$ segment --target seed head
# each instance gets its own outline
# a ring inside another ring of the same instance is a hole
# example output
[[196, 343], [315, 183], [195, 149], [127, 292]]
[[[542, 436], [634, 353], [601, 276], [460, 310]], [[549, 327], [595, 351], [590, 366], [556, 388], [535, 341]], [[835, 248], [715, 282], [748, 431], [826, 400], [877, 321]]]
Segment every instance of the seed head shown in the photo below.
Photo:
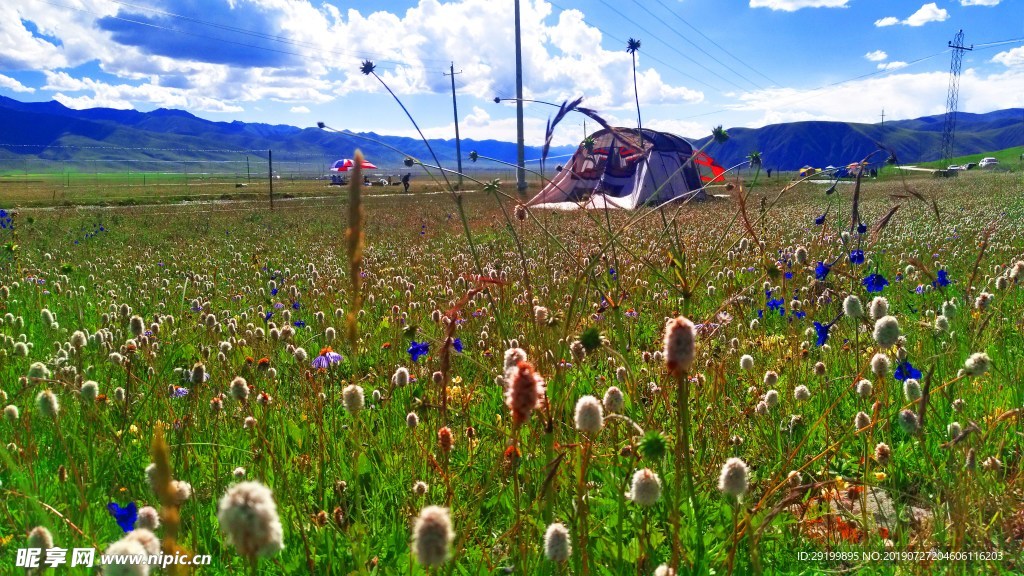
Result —
[[605, 411], [611, 414], [621, 414], [624, 409], [624, 396], [622, 392], [618, 387], [612, 386], [607, 389], [605, 394], [603, 397], [603, 406]]
[[[764, 401], [769, 409], [775, 408], [779, 402], [779, 393], [773, 389], [766, 392], [764, 396]], [[806, 391], [806, 387], [802, 386], [798, 388], [804, 388]], [[809, 399], [809, 391], [807, 391], [807, 396]], [[793, 394], [796, 396], [796, 389]]]
[[42, 415], [51, 419], [55, 419], [59, 413], [59, 403], [57, 397], [49, 389], [42, 391], [36, 396], [36, 405]]
[[80, 392], [82, 398], [88, 402], [93, 402], [96, 400], [99, 391], [97, 382], [89, 380], [83, 383]]
[[603, 410], [601, 402], [597, 400], [594, 396], [587, 395], [580, 398], [576, 404], [574, 421], [576, 429], [586, 434], [591, 435], [597, 434], [603, 427]]
[[884, 466], [889, 462], [891, 455], [891, 448], [886, 444], [881, 442], [876, 445], [874, 453], [875, 459], [879, 464]]
[[965, 362], [964, 369], [967, 374], [971, 376], [980, 376], [989, 371], [991, 365], [991, 361], [989, 357], [986, 353], [980, 352], [971, 355]]
[[410, 412], [407, 414], [406, 421], [407, 426], [409, 429], [413, 429], [417, 427], [419, 422], [419, 416], [414, 412]]
[[883, 348], [890, 348], [896, 344], [900, 336], [900, 328], [897, 319], [892, 316], [883, 316], [876, 321], [873, 335], [876, 342]]
[[764, 376], [763, 380], [764, 384], [768, 387], [773, 387], [777, 384], [778, 380], [778, 374], [774, 371], [767, 371]]
[[811, 394], [808, 388], [804, 385], [798, 385], [794, 390], [794, 396], [795, 400], [802, 402], [810, 399]]
[[233, 398], [241, 402], [245, 402], [249, 396], [250, 390], [246, 380], [242, 376], [237, 376], [230, 382], [230, 392]]
[[521, 425], [527, 421], [532, 413], [537, 407], [540, 399], [544, 392], [544, 380], [536, 372], [532, 365], [527, 362], [523, 361], [506, 373], [506, 391], [505, 395], [506, 405], [510, 410], [514, 424]]
[[845, 315], [850, 318], [856, 319], [864, 316], [864, 311], [862, 303], [858, 296], [852, 294], [847, 296], [843, 304]]
[[694, 324], [687, 318], [680, 316], [667, 322], [664, 334], [664, 355], [667, 369], [671, 373], [675, 374], [689, 371], [694, 361], [696, 353], [696, 332]]
[[445, 452], [449, 452], [453, 446], [453, 436], [449, 427], [445, 426], [438, 430], [438, 442], [441, 449]]
[[572, 549], [568, 531], [562, 523], [553, 523], [548, 526], [544, 538], [545, 553], [546, 557], [553, 562], [560, 563], [565, 562], [569, 559]]
[[13, 424], [17, 422], [19, 418], [19, 409], [14, 405], [7, 405], [4, 409], [4, 415], [6, 420], [11, 424]]
[[904, 381], [903, 388], [905, 397], [908, 402], [913, 402], [918, 400], [921, 398], [922, 394], [920, 383], [915, 379], [908, 378]]
[[745, 462], [739, 458], [732, 457], [728, 459], [723, 466], [720, 475], [718, 485], [719, 490], [729, 495], [737, 497], [741, 497], [748, 490], [748, 477], [749, 473], [748, 468]]
[[350, 413], [354, 415], [360, 411], [365, 407], [365, 400], [363, 388], [355, 384], [350, 384], [343, 389], [342, 394], [342, 398], [345, 409]]
[[415, 522], [413, 530], [412, 548], [420, 564], [424, 566], [437, 566], [442, 564], [447, 560], [450, 546], [455, 537], [448, 509], [437, 506], [428, 506], [423, 508]]
[[626, 497], [638, 505], [645, 507], [653, 506], [660, 498], [662, 488], [660, 479], [658, 475], [650, 469], [644, 468], [635, 472], [632, 479], [630, 492], [626, 493]]
[[880, 296], [876, 296], [871, 302], [869, 306], [869, 312], [872, 319], [880, 319], [888, 314], [889, 304], [887, 298]]
[[860, 430], [868, 427], [871, 423], [871, 418], [866, 412], [861, 411], [856, 414], [854, 421], [854, 426], [856, 430]]
[[258, 556], [269, 556], [275, 554], [283, 549], [283, 531], [271, 490], [263, 484], [250, 481], [234, 485], [229, 488], [219, 502], [218, 519], [221, 530], [225, 535], [228, 543], [234, 546], [242, 556], [252, 559]]
[[399, 367], [395, 372], [392, 378], [392, 382], [396, 388], [400, 388], [406, 386], [409, 382], [409, 372], [407, 368], [403, 367]]
[[749, 355], [743, 355], [740, 360], [740, 365], [741, 369], [749, 371], [749, 370], [753, 369], [754, 365], [754, 359]]
[[868, 398], [872, 394], [873, 386], [871, 382], [865, 379], [861, 379], [856, 386], [856, 391], [858, 395], [862, 398]]
[[901, 428], [908, 434], [914, 435], [918, 430], [920, 425], [918, 417], [916, 413], [908, 409], [903, 409], [898, 416], [898, 421]]
[[876, 353], [871, 360], [871, 367], [873, 374], [880, 377], [884, 376], [888, 373], [890, 366], [889, 358], [884, 353]]
[[37, 526], [28, 533], [27, 540], [27, 544], [29, 548], [49, 549], [54, 547], [53, 537], [48, 529], [42, 526]]
[[144, 529], [151, 531], [155, 531], [160, 525], [159, 514], [155, 508], [150, 506], [146, 506], [138, 510], [138, 514], [136, 526], [137, 528]]

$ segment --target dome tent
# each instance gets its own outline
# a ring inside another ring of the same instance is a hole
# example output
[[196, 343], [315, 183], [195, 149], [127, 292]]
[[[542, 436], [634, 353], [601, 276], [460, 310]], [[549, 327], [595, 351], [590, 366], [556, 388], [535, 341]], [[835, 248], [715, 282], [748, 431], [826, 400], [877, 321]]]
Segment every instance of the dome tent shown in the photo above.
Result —
[[[713, 181], [721, 181], [724, 170], [705, 154], [699, 153], [688, 163], [695, 151], [689, 142], [672, 134], [644, 129], [642, 138], [639, 130], [630, 128], [614, 128], [597, 131], [582, 144], [566, 164], [537, 195], [527, 202], [529, 207], [554, 209], [607, 208], [633, 209], [648, 204], [659, 204], [673, 199], [704, 198], [703, 184]], [[711, 172], [710, 176], [701, 174], [701, 167], [705, 167]]]

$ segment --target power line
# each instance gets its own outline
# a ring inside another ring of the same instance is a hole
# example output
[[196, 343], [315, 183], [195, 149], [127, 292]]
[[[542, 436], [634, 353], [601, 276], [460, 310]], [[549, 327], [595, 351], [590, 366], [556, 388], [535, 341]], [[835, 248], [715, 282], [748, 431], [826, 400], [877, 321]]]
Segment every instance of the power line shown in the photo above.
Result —
[[682, 34], [676, 29], [670, 26], [660, 19], [646, 7], [637, 0], [632, 0], [638, 7], [660, 22], [674, 34], [692, 46], [697, 50], [727, 70], [751, 84], [759, 90], [764, 88], [760, 85], [719, 60], [688, 38]]
[[760, 71], [746, 63], [746, 61], [736, 56], [710, 38], [677, 13], [663, 3], [662, 0], [654, 0], [677, 19], [690, 28], [710, 43], [745, 67], [757, 74], [776, 86], [780, 84]]

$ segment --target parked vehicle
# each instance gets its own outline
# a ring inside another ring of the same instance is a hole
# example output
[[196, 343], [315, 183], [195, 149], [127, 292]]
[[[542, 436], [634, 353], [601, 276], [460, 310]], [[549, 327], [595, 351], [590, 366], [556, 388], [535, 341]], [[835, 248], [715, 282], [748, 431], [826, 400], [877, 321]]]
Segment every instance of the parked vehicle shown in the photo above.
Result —
[[988, 168], [998, 166], [999, 163], [997, 159], [993, 157], [986, 157], [981, 160], [979, 164], [979, 168]]

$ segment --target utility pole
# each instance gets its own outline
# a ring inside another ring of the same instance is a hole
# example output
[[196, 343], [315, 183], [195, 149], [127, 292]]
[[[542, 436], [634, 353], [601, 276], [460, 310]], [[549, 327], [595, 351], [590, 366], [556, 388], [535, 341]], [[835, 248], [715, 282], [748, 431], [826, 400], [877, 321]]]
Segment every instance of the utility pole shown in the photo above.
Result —
[[522, 69], [521, 31], [520, 20], [520, 0], [514, 0], [515, 37], [516, 75], [517, 121], [517, 188], [521, 196], [527, 189], [525, 166], [524, 135], [523, 104]]
[[881, 114], [881, 127], [885, 128], [884, 127], [884, 123], [885, 115], [884, 109], [883, 107]]
[[950, 76], [945, 120], [940, 152], [940, 159], [949, 161], [953, 156], [953, 144], [955, 135], [956, 117], [958, 102], [958, 87], [962, 61], [964, 51], [973, 51], [973, 43], [969, 48], [963, 45], [964, 30], [960, 29], [953, 41], [948, 42], [948, 47], [952, 49]]
[[272, 150], [268, 150], [268, 173], [269, 195], [270, 209], [273, 210], [274, 206], [273, 185], [274, 175], [272, 159]]
[[456, 144], [458, 179], [458, 188], [461, 189], [463, 183], [461, 151], [457, 106], [455, 87], [455, 75], [463, 73], [461, 70], [455, 73], [453, 61], [450, 65], [450, 73], [442, 75], [451, 76], [451, 80], [454, 120], [455, 124]]

